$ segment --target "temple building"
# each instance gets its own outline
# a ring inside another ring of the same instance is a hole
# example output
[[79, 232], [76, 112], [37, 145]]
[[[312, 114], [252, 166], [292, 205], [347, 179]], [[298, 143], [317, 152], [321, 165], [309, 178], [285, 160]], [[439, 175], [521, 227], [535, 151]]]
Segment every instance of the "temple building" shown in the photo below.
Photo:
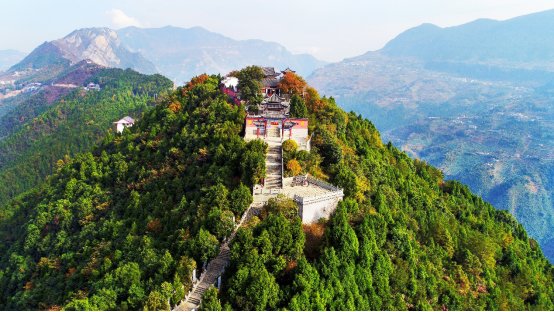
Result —
[[261, 93], [266, 97], [270, 97], [275, 94], [280, 96], [279, 84], [281, 77], [281, 73], [276, 71], [273, 67], [263, 67], [262, 69], [264, 73], [264, 77], [262, 80], [262, 88]]
[[282, 79], [287, 72], [295, 72], [288, 68], [280, 73], [271, 67], [263, 67], [264, 76], [260, 92], [263, 96], [263, 100], [258, 104], [256, 113], [249, 113], [245, 119], [245, 140], [262, 139], [269, 145], [266, 155], [266, 174], [259, 184], [254, 185], [252, 190], [255, 202], [265, 203], [270, 199], [280, 195], [293, 199], [298, 206], [298, 213], [303, 223], [308, 224], [317, 222], [321, 219], [328, 219], [344, 196], [343, 190], [331, 184], [308, 175], [303, 175], [285, 178], [284, 173], [283, 152], [282, 145], [284, 141], [290, 139], [296, 141], [299, 150], [310, 151], [309, 120], [305, 118], [290, 118], [290, 94], [284, 93], [279, 88]]
[[300, 149], [309, 150], [308, 119], [304, 118], [289, 118], [290, 106], [290, 94], [283, 94], [279, 88], [280, 82], [285, 72], [295, 72], [287, 68], [284, 72], [277, 71], [272, 67], [262, 67], [265, 76], [262, 80], [262, 85], [261, 92], [264, 97], [262, 101], [258, 106], [258, 114], [248, 114], [245, 121], [245, 140], [259, 138], [265, 139], [270, 138], [276, 138], [282, 141], [289, 139], [295, 140], [298, 144]]

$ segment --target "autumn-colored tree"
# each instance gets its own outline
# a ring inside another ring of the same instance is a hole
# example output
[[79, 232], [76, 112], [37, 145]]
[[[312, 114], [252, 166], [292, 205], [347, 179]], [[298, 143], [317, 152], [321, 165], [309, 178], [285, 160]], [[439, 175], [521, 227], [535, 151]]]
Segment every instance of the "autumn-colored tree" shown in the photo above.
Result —
[[177, 101], [170, 103], [170, 105], [168, 107], [171, 111], [175, 113], [179, 111], [181, 108], [181, 103]]
[[162, 230], [162, 226], [160, 220], [156, 218], [151, 220], [147, 223], [147, 231], [153, 233], [158, 233]]
[[287, 140], [286, 140], [282, 143], [282, 147], [283, 151], [289, 153], [293, 153], [297, 151], [298, 145], [295, 140], [289, 139]]
[[299, 162], [295, 159], [291, 159], [286, 165], [288, 171], [289, 170], [293, 176], [297, 176], [298, 175], [302, 172], [302, 168]]
[[183, 87], [182, 92], [183, 95], [194, 88], [194, 86], [205, 83], [208, 79], [210, 77], [206, 74], [201, 74], [201, 75], [194, 77]]
[[307, 87], [304, 93], [304, 96], [308, 110], [311, 112], [317, 112], [323, 108], [324, 104], [321, 100], [317, 90], [311, 87]]
[[283, 77], [279, 84], [279, 88], [280, 88], [282, 93], [297, 94], [302, 94], [307, 85], [305, 80], [301, 77], [292, 72], [286, 72]]

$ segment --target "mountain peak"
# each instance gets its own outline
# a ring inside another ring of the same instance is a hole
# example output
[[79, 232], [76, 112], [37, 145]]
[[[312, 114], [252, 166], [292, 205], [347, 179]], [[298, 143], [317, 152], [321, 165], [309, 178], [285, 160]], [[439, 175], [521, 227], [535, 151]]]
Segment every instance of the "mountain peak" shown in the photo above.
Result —
[[118, 64], [121, 62], [114, 50], [120, 48], [120, 42], [116, 32], [107, 28], [85, 28], [74, 31], [63, 38], [53, 41], [53, 44], [60, 48], [64, 57], [74, 63], [78, 62], [85, 59], [89, 59], [100, 65], [107, 66]]
[[[77, 29], [64, 37], [50, 42], [45, 42], [34, 50], [21, 62], [13, 66], [10, 70], [41, 69], [47, 74], [51, 70], [53, 76], [68, 66], [84, 60], [89, 60], [97, 64], [105, 67], [126, 68], [131, 68], [144, 73], [152, 73], [156, 72], [155, 66], [141, 55], [130, 51], [122, 45], [117, 32], [109, 28], [103, 27], [97, 28], [87, 28]], [[52, 72], [52, 66], [56, 66], [56, 70]]]
[[423, 24], [405, 31], [386, 44], [384, 48], [380, 51], [390, 56], [405, 56], [418, 58], [425, 61], [504, 61], [525, 63], [542, 62], [550, 62], [554, 60], [554, 9], [501, 21], [489, 19], [478, 19], [468, 23], [456, 26], [442, 28], [431, 24]]
[[[304, 54], [293, 54], [280, 44], [261, 40], [236, 40], [200, 27], [182, 28], [169, 25], [158, 28], [141, 28], [133, 26], [115, 30], [106, 27], [77, 29], [64, 37], [44, 44], [31, 53], [28, 58], [13, 67], [13, 70], [38, 69], [45, 69], [41, 75], [51, 79], [54, 75], [51, 66], [56, 65], [58, 74], [68, 66], [87, 59], [106, 67], [131, 68], [143, 73], [159, 72], [176, 81], [184, 81], [203, 73], [218, 73], [225, 74], [232, 70], [252, 64], [268, 64], [281, 68], [295, 68], [299, 73], [307, 75], [325, 63], [310, 55]], [[27, 71], [28, 75], [36, 75], [31, 71]]]

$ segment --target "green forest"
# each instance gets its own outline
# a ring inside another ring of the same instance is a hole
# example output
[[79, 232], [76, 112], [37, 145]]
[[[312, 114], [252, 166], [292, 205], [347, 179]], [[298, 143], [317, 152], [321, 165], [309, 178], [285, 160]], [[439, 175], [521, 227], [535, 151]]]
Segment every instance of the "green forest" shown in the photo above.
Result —
[[[224, 274], [222, 289], [210, 288], [204, 295], [201, 310], [232, 310], [480, 310], [553, 310], [553, 269], [536, 243], [509, 213], [494, 208], [456, 181], [445, 181], [440, 171], [419, 160], [413, 160], [392, 145], [382, 143], [378, 132], [370, 121], [340, 109], [332, 98], [321, 97], [310, 87], [303, 98], [295, 97], [295, 114], [309, 117], [312, 151], [297, 151], [295, 144], [286, 143], [287, 174], [307, 173], [344, 188], [345, 197], [330, 219], [303, 226], [293, 201], [280, 197], [269, 201], [262, 213], [240, 228], [231, 245], [231, 263]], [[191, 288], [192, 271], [217, 255], [220, 242], [231, 233], [235, 222], [252, 202], [251, 187], [265, 175], [266, 144], [259, 140], [243, 141], [245, 106], [232, 104], [219, 88], [221, 77], [201, 75], [159, 99], [156, 106], [144, 111], [136, 124], [119, 135], [109, 132], [93, 150], [60, 160], [44, 183], [12, 199], [0, 212], [0, 309], [133, 310], [168, 310], [180, 302]], [[238, 72], [254, 89], [259, 82], [253, 67]]]
[[343, 188], [346, 196], [330, 220], [311, 225], [302, 225], [298, 216], [291, 211], [292, 200], [283, 199], [269, 204], [259, 220], [252, 220], [250, 226], [241, 228], [231, 247], [232, 264], [226, 273], [223, 286], [219, 294], [215, 291], [207, 292], [203, 302], [203, 309], [274, 310], [524, 310], [532, 309], [552, 310], [554, 297], [552, 265], [545, 259], [536, 241], [528, 237], [522, 226], [507, 211], [499, 211], [470, 192], [467, 187], [455, 181], [444, 181], [440, 171], [419, 160], [413, 160], [390, 144], [383, 144], [376, 129], [371, 122], [353, 113], [347, 113], [338, 107], [332, 98], [321, 98], [306, 104], [309, 114], [313, 144], [311, 152], [297, 151], [294, 142], [284, 141], [283, 146], [285, 164], [295, 162], [296, 166], [286, 166], [290, 175], [308, 172]]
[[109, 69], [101, 69], [87, 80], [103, 85], [101, 91], [86, 92], [80, 88], [46, 106], [45, 91], [27, 98], [14, 109], [0, 118], [0, 191], [0, 205], [6, 204], [9, 199], [40, 184], [46, 176], [52, 174], [55, 170], [58, 160], [91, 150], [93, 146], [101, 141], [112, 128], [112, 122], [118, 120], [126, 115], [139, 116], [142, 111], [154, 104], [154, 96], [170, 90], [173, 84], [170, 80], [160, 75], [147, 76], [131, 70]]

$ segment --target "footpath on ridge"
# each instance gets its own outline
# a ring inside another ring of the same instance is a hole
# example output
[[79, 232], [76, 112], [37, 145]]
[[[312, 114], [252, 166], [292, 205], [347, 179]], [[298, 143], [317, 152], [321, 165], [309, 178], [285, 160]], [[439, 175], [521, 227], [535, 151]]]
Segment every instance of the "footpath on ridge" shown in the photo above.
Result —
[[205, 271], [194, 285], [189, 293], [181, 303], [174, 308], [174, 311], [193, 311], [199, 308], [204, 293], [211, 285], [215, 285], [218, 279], [224, 272], [230, 261], [230, 249], [229, 245], [235, 236], [238, 229], [245, 223], [249, 221], [253, 214], [266, 203], [268, 199], [276, 196], [278, 192], [271, 191], [282, 189], [282, 151], [280, 139], [276, 140], [267, 139], [268, 147], [268, 151], [266, 155], [266, 172], [264, 189], [266, 189], [267, 194], [259, 195], [255, 195], [253, 202], [244, 213], [239, 222], [229, 237], [220, 247], [220, 251], [217, 257], [211, 260], [208, 264]]

